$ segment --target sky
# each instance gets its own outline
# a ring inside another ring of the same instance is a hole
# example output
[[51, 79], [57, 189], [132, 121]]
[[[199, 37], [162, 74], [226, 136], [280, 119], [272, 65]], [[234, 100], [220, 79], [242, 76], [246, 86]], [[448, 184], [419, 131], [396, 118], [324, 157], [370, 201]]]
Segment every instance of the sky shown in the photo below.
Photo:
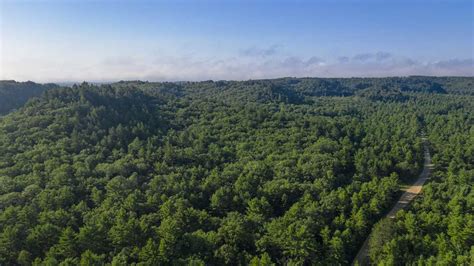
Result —
[[285, 77], [373, 77], [419, 75], [458, 76], [474, 76], [474, 0], [372, 0], [272, 1], [268, 0], [160, 1], [67, 0], [45, 1], [0, 0], [0, 79], [12, 79], [20, 81], [53, 82], [90, 81], [101, 82], [125, 80], [169, 81], [223, 79], [240, 80]]

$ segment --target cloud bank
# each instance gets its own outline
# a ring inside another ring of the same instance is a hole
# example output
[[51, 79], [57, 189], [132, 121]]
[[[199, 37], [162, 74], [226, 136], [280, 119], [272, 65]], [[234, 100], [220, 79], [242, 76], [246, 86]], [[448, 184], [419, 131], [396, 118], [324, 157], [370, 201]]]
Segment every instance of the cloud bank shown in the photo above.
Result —
[[326, 58], [318, 56], [301, 57], [281, 54], [279, 45], [274, 45], [267, 48], [252, 47], [240, 50], [236, 55], [223, 58], [215, 58], [192, 56], [151, 56], [147, 57], [129, 56], [122, 56], [102, 58], [80, 62], [33, 60], [26, 65], [22, 62], [11, 62], [8, 67], [3, 66], [2, 79], [32, 80], [42, 82], [79, 81], [85, 80], [90, 81], [142, 80], [157, 81], [202, 80], [239, 80], [273, 78], [289, 76], [302, 77], [352, 77], [356, 76], [371, 77], [420, 75], [453, 76], [474, 76], [474, 58], [455, 58], [433, 61], [423, 61], [383, 51], [362, 53], [353, 55], [344, 55], [334, 58]]

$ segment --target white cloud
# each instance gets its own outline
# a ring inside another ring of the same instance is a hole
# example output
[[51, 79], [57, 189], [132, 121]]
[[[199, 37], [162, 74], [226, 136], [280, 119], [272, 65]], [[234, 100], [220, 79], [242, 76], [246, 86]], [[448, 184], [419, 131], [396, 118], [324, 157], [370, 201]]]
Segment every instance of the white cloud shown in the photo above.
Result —
[[341, 77], [363, 76], [370, 77], [415, 75], [457, 75], [470, 76], [474, 75], [473, 59], [449, 59], [441, 61], [421, 61], [406, 57], [394, 55], [388, 52], [363, 53], [352, 56], [343, 56], [330, 60], [315, 56], [304, 57], [292, 56], [286, 56], [270, 50], [264, 51], [254, 51], [255, 56], [231, 56], [223, 58], [198, 57], [194, 55], [188, 56], [157, 56], [153, 57], [137, 56], [124, 56], [97, 58], [93, 60], [76, 61], [78, 59], [48, 60], [13, 61], [4, 64], [3, 71], [0, 75], [1, 79], [31, 80], [41, 82], [80, 81], [102, 81], [133, 80], [137, 79], [155, 81], [226, 79], [239, 80], [282, 77], [286, 76]]

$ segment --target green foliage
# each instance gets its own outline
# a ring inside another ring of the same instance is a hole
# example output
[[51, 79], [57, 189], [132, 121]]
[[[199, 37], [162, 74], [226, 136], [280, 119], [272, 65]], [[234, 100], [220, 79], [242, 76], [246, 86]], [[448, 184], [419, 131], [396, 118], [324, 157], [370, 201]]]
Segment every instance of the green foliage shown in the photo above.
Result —
[[30, 81], [26, 82], [17, 82], [9, 80], [0, 80], [0, 116], [7, 113], [22, 106], [31, 98], [40, 96], [45, 90], [58, 87], [57, 85], [53, 84], [38, 84]]
[[409, 77], [381, 79], [303, 79], [287, 78], [274, 80], [160, 83], [134, 81], [95, 86], [86, 83], [68, 88], [52, 88], [14, 112], [0, 118], [0, 265], [104, 265], [224, 265], [276, 265], [287, 264], [344, 265], [350, 262], [372, 227], [386, 212], [397, 198], [399, 183], [411, 181], [421, 170], [423, 155], [421, 132], [426, 131], [433, 146], [437, 168], [433, 182], [410, 210], [398, 217], [392, 233], [381, 233], [376, 259], [388, 263], [395, 261], [416, 262], [467, 263], [472, 253], [472, 165], [473, 158], [472, 95], [463, 85], [472, 83], [472, 78], [442, 78]]
[[[474, 245], [474, 190], [472, 185], [474, 181], [474, 120], [472, 102], [466, 103], [459, 99], [453, 98], [447, 98], [445, 103], [426, 109], [427, 132], [434, 154], [433, 159], [434, 167], [431, 182], [424, 187], [422, 195], [418, 197], [406, 212], [400, 212], [394, 221], [384, 221], [376, 228], [370, 251], [373, 262], [390, 265], [396, 262], [402, 264], [435, 265], [472, 265], [474, 257], [472, 252]], [[456, 104], [458, 108], [451, 108]]]
[[369, 256], [372, 262], [376, 262], [381, 260], [380, 257], [383, 251], [384, 246], [389, 243], [393, 239], [395, 232], [396, 234], [394, 220], [389, 218], [384, 218], [377, 223], [372, 230], [369, 241]]

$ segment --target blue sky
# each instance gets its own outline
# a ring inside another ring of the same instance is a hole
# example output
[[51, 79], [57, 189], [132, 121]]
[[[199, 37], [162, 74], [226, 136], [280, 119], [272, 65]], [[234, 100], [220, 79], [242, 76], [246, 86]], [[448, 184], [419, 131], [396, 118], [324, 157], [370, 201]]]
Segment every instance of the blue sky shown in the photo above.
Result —
[[474, 1], [450, 0], [427, 0], [397, 1], [383, 0], [265, 1], [257, 0], [225, 1], [84, 1], [74, 0], [52, 1], [18, 1], [0, 0], [0, 79], [32, 80], [41, 82], [78, 81], [110, 81], [127, 79], [160, 80], [252, 79], [291, 76], [345, 77], [356, 76], [443, 75], [474, 75], [473, 57], [474, 35]]

